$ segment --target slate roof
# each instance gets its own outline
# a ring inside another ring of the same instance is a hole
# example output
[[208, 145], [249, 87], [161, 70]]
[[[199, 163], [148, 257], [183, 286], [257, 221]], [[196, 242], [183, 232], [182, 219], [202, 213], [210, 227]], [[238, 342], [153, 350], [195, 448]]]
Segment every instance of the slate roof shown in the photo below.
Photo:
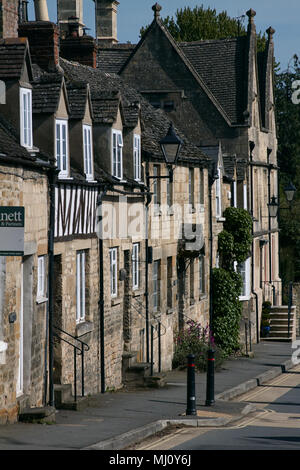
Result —
[[[0, 79], [4, 80], [9, 79], [19, 79], [21, 76], [24, 68], [26, 55], [29, 64], [31, 65], [29, 56], [28, 51], [28, 44], [26, 39], [22, 38], [15, 38], [11, 39], [0, 39]], [[29, 68], [29, 75], [31, 75], [31, 72]]]
[[32, 83], [33, 87], [32, 100], [32, 109], [33, 113], [55, 113], [58, 107], [60, 97], [63, 78], [63, 74], [57, 73], [45, 73], [40, 76], [36, 81]]
[[[139, 102], [141, 107], [142, 133], [142, 147], [144, 155], [162, 161], [162, 157], [159, 142], [166, 134], [169, 128], [170, 121], [167, 115], [161, 109], [155, 109], [134, 89], [128, 86], [118, 75], [105, 73], [99, 69], [95, 69], [74, 62], [70, 62], [64, 59], [60, 59], [60, 64], [64, 71], [66, 81], [75, 79], [80, 80], [84, 80], [88, 82], [91, 90], [92, 103], [95, 120], [99, 119], [110, 118], [114, 112], [107, 107], [113, 103], [113, 98], [115, 94], [115, 106], [118, 99], [122, 100], [123, 111], [135, 103]], [[193, 162], [196, 164], [207, 164], [209, 159], [201, 150], [190, 142], [177, 127], [175, 130], [184, 143], [182, 147], [180, 160], [188, 163]], [[103, 105], [100, 104], [103, 99]]]
[[68, 82], [67, 87], [67, 92], [70, 111], [70, 116], [69, 114], [70, 119], [83, 119], [85, 115], [86, 110], [86, 106], [88, 98], [88, 84], [85, 82], [81, 82], [78, 81], [74, 82]]
[[120, 104], [120, 94], [117, 89], [107, 90], [104, 91], [93, 88], [91, 93], [94, 121], [98, 123], [111, 124], [116, 120]]
[[205, 84], [220, 104], [230, 119], [232, 124], [243, 123], [243, 113], [247, 107], [246, 100], [247, 95], [244, 89], [245, 85], [245, 77], [247, 54], [247, 36], [237, 38], [218, 40], [210, 40], [185, 43], [178, 43], [179, 48], [184, 54], [196, 72], [203, 80]]
[[97, 59], [97, 66], [101, 71], [109, 73], [118, 73], [121, 68], [124, 64], [134, 49], [136, 45], [128, 44], [116, 44], [114, 45], [104, 45], [98, 46]]

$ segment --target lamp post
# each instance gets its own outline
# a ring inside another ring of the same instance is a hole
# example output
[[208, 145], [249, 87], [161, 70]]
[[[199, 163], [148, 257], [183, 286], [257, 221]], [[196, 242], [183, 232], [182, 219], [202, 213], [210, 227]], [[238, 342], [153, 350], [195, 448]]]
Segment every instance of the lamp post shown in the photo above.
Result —
[[[180, 152], [183, 142], [177, 135], [172, 122], [171, 121], [167, 134], [159, 143], [169, 174], [165, 176], [151, 176], [149, 173], [149, 166], [146, 167], [146, 182], [147, 188], [150, 188], [150, 179], [169, 179], [171, 184], [173, 181], [173, 172], [174, 168], [177, 164]], [[149, 198], [146, 205], [146, 238], [145, 243], [146, 255], [145, 284], [145, 294], [146, 338], [146, 360], [148, 363], [150, 358], [149, 349], [149, 290], [148, 269], [149, 259], [149, 245], [148, 222], [148, 212], [151, 199]]]

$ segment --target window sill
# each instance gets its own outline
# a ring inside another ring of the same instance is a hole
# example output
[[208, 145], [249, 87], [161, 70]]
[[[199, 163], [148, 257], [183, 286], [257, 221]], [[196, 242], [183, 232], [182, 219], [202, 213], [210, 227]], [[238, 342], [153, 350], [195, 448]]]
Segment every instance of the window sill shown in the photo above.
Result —
[[121, 298], [111, 298], [111, 306], [115, 306], [121, 304]]
[[85, 321], [81, 322], [76, 324], [76, 336], [79, 337], [91, 332], [94, 330], [94, 323]]
[[60, 180], [64, 180], [69, 181], [73, 180], [73, 177], [72, 177], [65, 175], [60, 175], [59, 173], [58, 178]]
[[174, 309], [172, 308], [167, 308], [166, 314], [169, 315], [174, 313]]
[[249, 301], [251, 298], [250, 294], [249, 296], [241, 296], [239, 297], [239, 301]]
[[195, 299], [194, 298], [190, 298], [190, 306], [194, 305], [195, 303]]
[[48, 301], [48, 298], [43, 296], [39, 297], [37, 297], [36, 302], [36, 304], [40, 304], [44, 303]]
[[160, 217], [162, 215], [162, 211], [160, 210], [156, 211], [152, 214], [156, 217]]
[[205, 209], [204, 204], [200, 204], [199, 211], [199, 213], [204, 213], [205, 211]]
[[168, 209], [167, 214], [169, 216], [173, 216], [174, 214], [174, 210], [172, 209]]
[[223, 217], [217, 217], [216, 220], [217, 222], [221, 223], [225, 222], [226, 219]]
[[8, 343], [4, 342], [5, 341], [0, 341], [0, 365], [4, 365], [6, 362], [6, 351], [8, 347]]
[[193, 207], [191, 208], [189, 208], [189, 213], [192, 214], [196, 213], [196, 209]]
[[207, 294], [203, 294], [199, 296], [199, 301], [201, 301], [207, 299]]

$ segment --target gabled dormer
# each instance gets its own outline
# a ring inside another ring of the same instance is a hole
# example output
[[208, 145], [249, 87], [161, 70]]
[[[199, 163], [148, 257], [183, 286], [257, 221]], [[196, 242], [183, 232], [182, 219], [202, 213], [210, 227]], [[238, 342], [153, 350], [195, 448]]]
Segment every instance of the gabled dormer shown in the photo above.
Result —
[[72, 157], [71, 163], [71, 167], [78, 171], [88, 181], [94, 181], [94, 161], [93, 138], [93, 127], [92, 122], [93, 118], [93, 114], [91, 102], [89, 85], [85, 82], [69, 82], [67, 85], [68, 98], [70, 110], [69, 123], [70, 149], [70, 153]]
[[123, 134], [124, 126], [124, 117], [120, 94], [117, 90], [110, 91], [92, 91], [92, 101], [94, 120], [94, 138], [95, 160], [95, 164], [121, 182], [124, 180], [123, 156], [124, 138]]
[[56, 163], [59, 173], [58, 177], [62, 179], [70, 178], [70, 159], [69, 136], [69, 116], [70, 112], [65, 82], [62, 74], [56, 73], [42, 74], [39, 79], [33, 84], [33, 109], [34, 137], [38, 145], [49, 154], [54, 155]]
[[126, 179], [132, 179], [139, 183], [142, 181], [142, 170], [141, 147], [141, 128], [140, 109], [140, 105], [137, 101], [124, 106], [125, 129], [124, 130], [124, 171]]
[[1, 113], [6, 120], [16, 132], [16, 137], [21, 145], [31, 152], [35, 151], [33, 143], [32, 108], [32, 79], [33, 81], [31, 62], [27, 40], [15, 38], [17, 39], [5, 39], [0, 41], [0, 80], [2, 80], [2, 94], [5, 95], [1, 101]]

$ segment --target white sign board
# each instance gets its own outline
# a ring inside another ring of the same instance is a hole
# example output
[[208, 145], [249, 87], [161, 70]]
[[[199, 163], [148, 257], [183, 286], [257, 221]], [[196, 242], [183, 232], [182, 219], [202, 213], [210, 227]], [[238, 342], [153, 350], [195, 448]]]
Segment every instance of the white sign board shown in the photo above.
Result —
[[25, 214], [25, 207], [17, 207], [9, 206], [7, 207], [0, 207], [0, 256], [24, 256], [24, 236]]

